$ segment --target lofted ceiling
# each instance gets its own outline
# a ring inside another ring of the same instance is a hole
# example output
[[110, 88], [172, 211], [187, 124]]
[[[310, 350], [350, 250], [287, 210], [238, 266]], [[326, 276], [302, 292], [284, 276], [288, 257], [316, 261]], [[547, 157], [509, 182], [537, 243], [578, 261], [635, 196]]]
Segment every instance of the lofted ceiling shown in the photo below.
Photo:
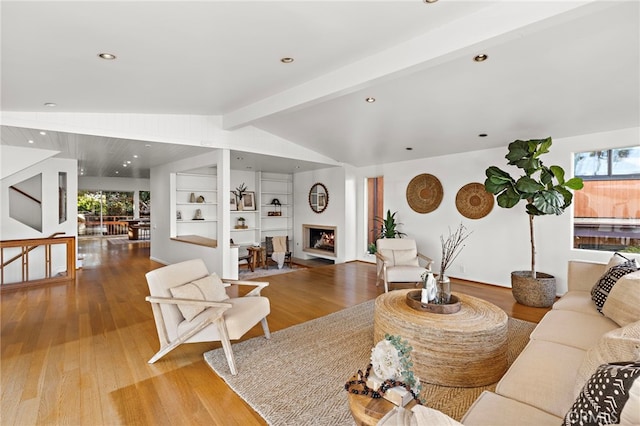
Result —
[[[563, 137], [640, 126], [640, 6], [638, 1], [482, 1], [440, 0], [432, 4], [419, 0], [369, 1], [75, 1], [1, 1], [2, 112], [184, 114], [221, 116], [226, 131], [251, 125], [330, 158], [359, 167], [502, 146], [517, 138]], [[59, 150], [65, 158], [76, 158], [89, 175], [147, 177], [149, 167], [200, 154], [210, 148], [55, 132], [9, 126], [2, 123], [2, 144]], [[232, 168], [288, 172], [318, 168], [324, 164], [278, 158], [233, 150]], [[97, 57], [98, 52], [114, 53], [118, 58], [108, 62]], [[489, 56], [483, 63], [472, 60], [479, 53]], [[284, 56], [295, 60], [287, 65], [279, 60]], [[48, 102], [56, 103], [55, 109], [43, 105]]]

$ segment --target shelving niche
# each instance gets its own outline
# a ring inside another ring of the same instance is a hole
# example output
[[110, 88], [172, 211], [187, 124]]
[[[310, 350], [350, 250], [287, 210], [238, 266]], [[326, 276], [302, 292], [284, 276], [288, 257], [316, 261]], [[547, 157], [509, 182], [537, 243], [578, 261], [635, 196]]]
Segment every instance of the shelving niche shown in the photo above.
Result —
[[[175, 189], [172, 192], [174, 199], [173, 204], [171, 237], [197, 236], [217, 240], [217, 177], [214, 169], [201, 169], [197, 171], [176, 173], [172, 175], [172, 185]], [[197, 210], [200, 210], [201, 219], [197, 219]]]
[[[282, 236], [289, 235], [289, 240], [290, 248], [292, 248], [293, 238], [293, 174], [271, 173], [262, 172], [260, 178], [260, 199], [261, 213], [260, 217], [261, 227], [261, 241], [264, 242], [265, 237]], [[275, 198], [280, 202], [279, 206], [271, 204]]]

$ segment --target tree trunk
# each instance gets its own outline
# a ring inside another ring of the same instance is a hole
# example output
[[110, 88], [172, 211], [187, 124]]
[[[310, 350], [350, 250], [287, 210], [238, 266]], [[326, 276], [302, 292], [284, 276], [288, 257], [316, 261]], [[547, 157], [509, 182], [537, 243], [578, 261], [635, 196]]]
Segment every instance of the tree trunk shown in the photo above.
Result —
[[536, 253], [535, 249], [534, 226], [534, 216], [529, 214], [530, 242], [531, 240], [531, 269], [532, 279], [536, 279], [537, 274], [536, 273], [536, 268], [535, 261]]

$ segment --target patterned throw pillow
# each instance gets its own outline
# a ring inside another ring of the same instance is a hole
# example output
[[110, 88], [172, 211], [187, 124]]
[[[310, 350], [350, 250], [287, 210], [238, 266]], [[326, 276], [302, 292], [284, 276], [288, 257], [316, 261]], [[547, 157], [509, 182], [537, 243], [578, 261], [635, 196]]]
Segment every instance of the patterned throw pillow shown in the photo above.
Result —
[[607, 270], [594, 286], [591, 291], [591, 295], [592, 299], [595, 303], [597, 309], [600, 313], [609, 294], [609, 293], [619, 278], [625, 275], [636, 271], [640, 269], [636, 261], [632, 259], [618, 265], [614, 266]]
[[[180, 299], [203, 300], [221, 302], [228, 299], [225, 289], [224, 284], [216, 273], [183, 285], [175, 287], [169, 289], [173, 297]], [[206, 306], [182, 304], [176, 305], [185, 319], [190, 322], [196, 316], [205, 310]]]
[[640, 362], [620, 362], [601, 365], [585, 385], [571, 408], [565, 416], [563, 424], [567, 425], [596, 426], [617, 424], [629, 416], [636, 417], [634, 413], [627, 412], [628, 410], [637, 411], [637, 388], [640, 383]]

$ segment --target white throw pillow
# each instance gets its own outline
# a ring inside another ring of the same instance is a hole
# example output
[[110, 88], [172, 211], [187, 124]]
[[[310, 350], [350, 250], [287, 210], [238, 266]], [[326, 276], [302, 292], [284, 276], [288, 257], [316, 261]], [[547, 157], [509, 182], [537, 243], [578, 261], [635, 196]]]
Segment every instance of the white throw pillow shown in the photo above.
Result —
[[[180, 299], [203, 300], [220, 302], [228, 299], [223, 282], [220, 279], [214, 272], [213, 274], [180, 286], [174, 287], [169, 289], [173, 297]], [[197, 315], [207, 308], [204, 306], [181, 304], [176, 305], [186, 320], [191, 321]]]
[[620, 326], [624, 326], [633, 322], [640, 321], [640, 271], [636, 271], [622, 276], [611, 289], [602, 309], [603, 314], [614, 321]]
[[599, 365], [615, 362], [624, 361], [640, 361], [640, 320], [626, 326], [612, 330], [604, 334], [600, 339], [598, 343], [587, 351], [577, 372], [574, 392], [574, 396], [577, 396], [587, 381], [595, 372]]

